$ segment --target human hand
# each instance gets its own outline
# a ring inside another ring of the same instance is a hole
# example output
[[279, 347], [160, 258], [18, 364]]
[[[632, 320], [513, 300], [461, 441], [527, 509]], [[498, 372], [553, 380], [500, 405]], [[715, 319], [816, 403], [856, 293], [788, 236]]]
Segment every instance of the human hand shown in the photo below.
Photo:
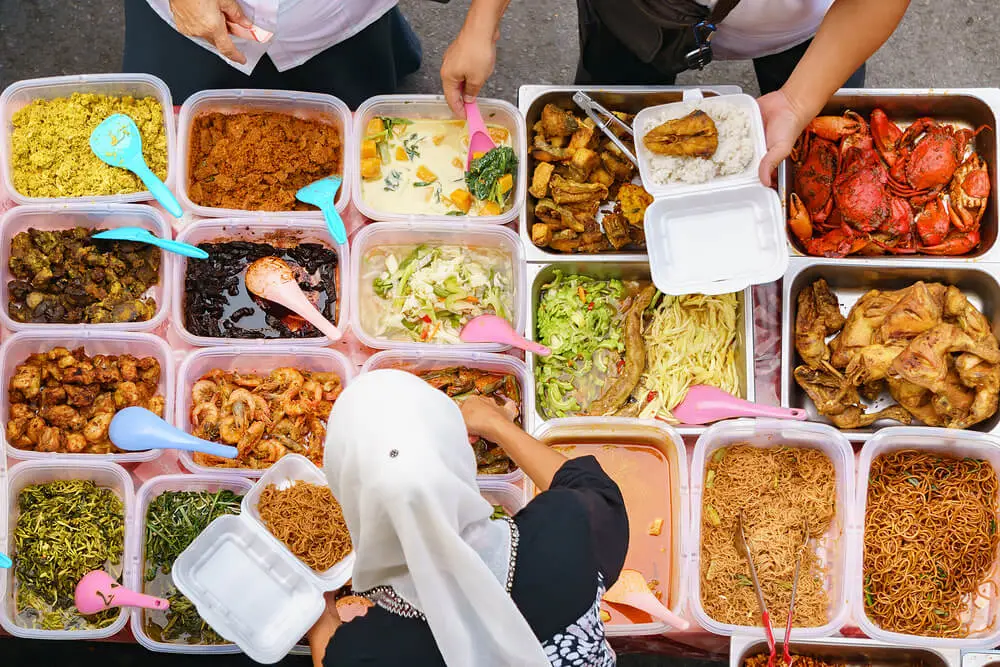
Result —
[[254, 25], [245, 17], [236, 0], [170, 0], [170, 8], [178, 31], [185, 35], [208, 40], [224, 57], [241, 64], [246, 64], [246, 58], [235, 46], [229, 33], [227, 21], [249, 29]]
[[802, 111], [784, 91], [779, 90], [760, 97], [758, 101], [763, 119], [766, 141], [767, 151], [760, 164], [759, 177], [764, 186], [774, 186], [774, 174], [778, 166], [790, 153], [795, 142], [805, 127], [812, 119], [810, 115]]
[[462, 414], [464, 419], [471, 439], [477, 437], [482, 437], [492, 440], [498, 429], [507, 424], [512, 423], [517, 416], [517, 407], [513, 402], [508, 400], [503, 406], [497, 405], [494, 399], [477, 396], [473, 396], [464, 400], [461, 405]]
[[474, 100], [479, 94], [482, 87], [493, 72], [496, 56], [496, 43], [499, 38], [499, 32], [495, 31], [493, 35], [484, 35], [469, 27], [464, 27], [445, 52], [440, 73], [444, 95], [455, 116], [465, 117], [464, 102]]
[[336, 605], [335, 592], [329, 592], [325, 594], [326, 609], [307, 634], [308, 641], [312, 657], [313, 667], [323, 667], [323, 663], [330, 640], [342, 623]]

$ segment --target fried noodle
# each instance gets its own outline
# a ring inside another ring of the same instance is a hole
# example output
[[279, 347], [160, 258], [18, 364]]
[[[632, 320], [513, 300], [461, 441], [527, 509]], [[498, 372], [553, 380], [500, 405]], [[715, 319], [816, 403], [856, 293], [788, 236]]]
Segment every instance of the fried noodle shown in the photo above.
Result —
[[298, 482], [287, 488], [281, 489], [271, 483], [261, 493], [258, 508], [261, 518], [268, 530], [281, 541], [300, 559], [317, 572], [325, 572], [348, 555], [352, 549], [351, 539], [339, 504], [328, 487], [302, 482]]

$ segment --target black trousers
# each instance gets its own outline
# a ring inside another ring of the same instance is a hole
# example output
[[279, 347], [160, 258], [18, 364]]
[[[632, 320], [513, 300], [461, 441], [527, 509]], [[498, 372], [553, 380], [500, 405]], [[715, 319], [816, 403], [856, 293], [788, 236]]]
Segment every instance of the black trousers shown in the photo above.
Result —
[[[580, 58], [575, 79], [578, 85], [674, 85], [676, 75], [665, 74], [637, 57], [632, 51], [604, 26], [590, 8], [587, 0], [579, 0]], [[785, 51], [768, 56], [753, 59], [755, 72], [762, 95], [778, 90], [787, 80], [810, 44], [810, 39]], [[862, 65], [843, 86], [848, 87], [864, 87], [866, 65]]]
[[206, 89], [221, 88], [252, 88], [292, 90], [333, 94], [353, 109], [371, 96], [394, 93], [403, 78], [419, 69], [422, 55], [418, 39], [398, 8], [393, 9], [356, 35], [323, 51], [302, 64], [284, 72], [279, 72], [268, 56], [263, 57], [250, 75], [243, 74], [216, 55], [177, 32], [154, 11], [145, 0], [125, 0], [126, 26], [123, 72], [149, 72], [168, 83], [175, 104], [180, 104], [193, 93]]

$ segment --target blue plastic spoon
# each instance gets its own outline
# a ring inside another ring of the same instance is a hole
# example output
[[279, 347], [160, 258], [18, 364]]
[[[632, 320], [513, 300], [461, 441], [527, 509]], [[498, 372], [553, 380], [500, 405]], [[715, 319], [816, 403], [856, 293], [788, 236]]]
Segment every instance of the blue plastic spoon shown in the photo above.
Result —
[[237, 458], [238, 454], [237, 448], [207, 441], [197, 438], [174, 427], [150, 411], [140, 407], [128, 407], [116, 413], [109, 427], [109, 438], [118, 448], [128, 451], [144, 451], [152, 449], [175, 449], [202, 453], [225, 458]]
[[206, 251], [195, 246], [185, 243], [169, 239], [163, 239], [154, 235], [146, 229], [135, 227], [122, 227], [111, 229], [94, 234], [92, 238], [107, 240], [116, 240], [138, 242], [153, 245], [167, 251], [197, 259], [206, 259], [210, 256]]
[[323, 213], [329, 232], [338, 244], [347, 244], [347, 235], [344, 223], [335, 206], [336, 195], [342, 183], [342, 177], [333, 175], [314, 182], [297, 191], [296, 197], [299, 201], [319, 207]]
[[12, 561], [9, 557], [2, 553], [0, 553], [0, 569], [10, 569], [13, 565]]
[[113, 114], [100, 123], [90, 135], [90, 145], [95, 155], [111, 166], [128, 169], [137, 175], [152, 194], [172, 216], [179, 218], [184, 214], [178, 201], [162, 181], [146, 165], [142, 152], [142, 139], [136, 124], [129, 116], [122, 114]]

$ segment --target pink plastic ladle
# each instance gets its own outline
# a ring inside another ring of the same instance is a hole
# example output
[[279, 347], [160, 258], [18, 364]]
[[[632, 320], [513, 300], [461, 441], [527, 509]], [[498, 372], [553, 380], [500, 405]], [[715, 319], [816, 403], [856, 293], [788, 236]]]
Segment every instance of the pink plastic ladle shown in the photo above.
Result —
[[285, 307], [305, 319], [320, 331], [331, 341], [338, 341], [342, 336], [340, 330], [326, 319], [307, 298], [297, 283], [293, 269], [279, 257], [270, 256], [258, 259], [249, 265], [246, 271], [245, 282], [249, 292]]
[[485, 154], [497, 146], [490, 136], [476, 101], [465, 102], [465, 109], [469, 135], [469, 146], [466, 171], [470, 170], [475, 154], [480, 153]]
[[79, 581], [75, 590], [75, 606], [82, 615], [91, 615], [115, 607], [137, 607], [162, 611], [169, 608], [169, 601], [164, 599], [135, 592], [121, 585], [103, 570], [96, 570], [90, 572]]
[[547, 347], [526, 339], [515, 331], [508, 321], [496, 315], [490, 314], [483, 314], [468, 321], [459, 334], [461, 341], [469, 343], [495, 343], [508, 345], [543, 356], [551, 355], [551, 350]]
[[705, 385], [696, 385], [689, 388], [683, 400], [671, 412], [683, 424], [699, 425], [736, 417], [767, 417], [802, 421], [807, 419], [807, 413], [804, 409], [775, 407], [756, 404], [736, 397], [718, 388]]

